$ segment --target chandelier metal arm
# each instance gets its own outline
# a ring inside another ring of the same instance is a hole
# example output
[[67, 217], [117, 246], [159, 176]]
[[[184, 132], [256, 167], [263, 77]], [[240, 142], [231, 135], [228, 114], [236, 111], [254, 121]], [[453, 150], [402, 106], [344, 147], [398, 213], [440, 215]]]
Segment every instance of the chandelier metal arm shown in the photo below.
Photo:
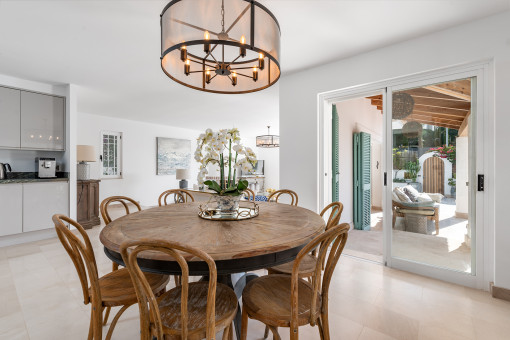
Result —
[[247, 67], [241, 67], [231, 68], [231, 70], [239, 70], [250, 69], [254, 68], [251, 66]]
[[250, 8], [251, 6], [251, 4], [249, 4], [241, 13], [231, 25], [226, 31], [226, 33], [229, 33], [233, 28], [239, 21]]
[[208, 54], [213, 58], [216, 63], [219, 64], [217, 60], [212, 53]]
[[206, 32], [206, 31], [217, 36], [219, 36], [219, 33], [210, 31], [208, 30], [195, 25], [193, 25], [189, 23], [173, 18], [174, 19], [170, 19], [173, 21], [189, 27], [202, 31]]
[[235, 73], [238, 75], [242, 76], [252, 79], [254, 78], [251, 76], [250, 76], [240, 73]]
[[227, 62], [227, 66], [229, 66], [239, 59], [241, 56], [242, 55], [238, 55], [235, 59], [228, 63]]
[[203, 59], [206, 60], [207, 58], [214, 50], [218, 45], [219, 44], [215, 44], [205, 56]]
[[213, 68], [217, 66], [214, 65], [210, 65], [206, 63], [204, 63], [202, 59], [197, 59], [200, 61], [195, 60], [191, 58], [189, 58], [190, 62], [193, 62], [202, 66], [203, 65], [205, 65]]

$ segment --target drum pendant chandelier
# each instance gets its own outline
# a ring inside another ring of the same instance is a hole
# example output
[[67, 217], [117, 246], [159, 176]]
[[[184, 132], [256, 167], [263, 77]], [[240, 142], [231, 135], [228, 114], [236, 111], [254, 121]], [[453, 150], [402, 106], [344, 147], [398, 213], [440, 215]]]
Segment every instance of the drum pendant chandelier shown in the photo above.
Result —
[[163, 10], [161, 16], [161, 66], [164, 73], [174, 81], [197, 90], [216, 93], [231, 94], [247, 93], [262, 90], [276, 83], [280, 76], [280, 29], [277, 19], [268, 9], [256, 1], [248, 0], [172, 0]]

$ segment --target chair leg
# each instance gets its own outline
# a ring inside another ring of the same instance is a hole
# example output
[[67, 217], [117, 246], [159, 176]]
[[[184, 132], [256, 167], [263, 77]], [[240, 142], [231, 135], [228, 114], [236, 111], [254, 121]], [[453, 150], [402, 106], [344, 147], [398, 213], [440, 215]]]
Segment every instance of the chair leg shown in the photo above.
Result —
[[225, 328], [223, 333], [222, 340], [233, 340], [233, 323], [232, 323], [226, 328]]
[[88, 340], [92, 340], [93, 338], [94, 322], [93, 324], [94, 318], [93, 310], [91, 307], [91, 313], [89, 327]]
[[246, 340], [247, 338], [248, 320], [248, 315], [246, 310], [244, 306], [242, 308], [242, 313], [241, 332], [241, 340]]
[[[273, 326], [268, 326], [271, 331], [273, 334], [273, 340], [281, 340], [281, 336], [280, 338], [278, 331], [278, 328]], [[292, 337], [292, 333], [291, 335], [291, 339], [293, 339]]]
[[132, 305], [124, 305], [115, 316], [113, 319], [111, 324], [108, 330], [105, 340], [110, 340], [117, 322], [122, 314]]
[[322, 326], [324, 340], [330, 340], [329, 325], [329, 320], [328, 311], [326, 310], [325, 312], [321, 313], [321, 317], [320, 318]]
[[174, 275], [174, 279], [175, 285], [176, 287], [181, 286], [182, 282], [181, 284], [181, 276], [179, 275]]
[[92, 330], [92, 339], [97, 340], [102, 340], [102, 315], [103, 309], [101, 305], [99, 304], [92, 304], [91, 322]]
[[268, 339], [267, 338], [269, 334], [269, 326], [266, 325], [265, 328], [264, 335], [264, 339]]
[[106, 325], [108, 320], [111, 309], [111, 307], [106, 307], [106, 311], [105, 312], [103, 321], [103, 325]]
[[318, 329], [319, 329], [320, 339], [323, 340], [324, 340], [324, 331], [320, 317], [319, 318], [317, 321]]
[[115, 262], [112, 262], [112, 271], [118, 270], [119, 264]]

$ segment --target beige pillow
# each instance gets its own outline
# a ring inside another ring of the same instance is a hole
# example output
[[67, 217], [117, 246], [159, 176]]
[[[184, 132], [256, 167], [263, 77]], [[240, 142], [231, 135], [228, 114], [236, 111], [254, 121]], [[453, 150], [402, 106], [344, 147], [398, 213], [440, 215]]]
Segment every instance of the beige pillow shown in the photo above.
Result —
[[406, 195], [402, 189], [403, 188], [398, 187], [394, 189], [394, 191], [398, 197], [401, 202], [406, 203], [412, 203], [411, 199]]

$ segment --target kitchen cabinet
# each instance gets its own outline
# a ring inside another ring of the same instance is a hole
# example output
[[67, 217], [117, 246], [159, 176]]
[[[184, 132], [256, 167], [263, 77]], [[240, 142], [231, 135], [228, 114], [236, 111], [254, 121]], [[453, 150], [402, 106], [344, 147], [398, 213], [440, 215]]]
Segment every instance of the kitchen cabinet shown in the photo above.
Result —
[[23, 193], [22, 184], [2, 184], [0, 187], [0, 236], [3, 236], [21, 233], [23, 231], [22, 227], [23, 217], [22, 209]]
[[89, 229], [95, 226], [100, 224], [99, 211], [99, 184], [100, 180], [77, 180], [77, 220], [85, 229]]
[[23, 232], [27, 232], [32, 231], [53, 228], [52, 215], [59, 214], [69, 215], [69, 186], [68, 182], [44, 182], [42, 183], [27, 183], [23, 184]]
[[4, 87], [0, 87], [0, 147], [9, 148], [20, 148], [20, 97], [20, 90], [12, 89]]
[[48, 95], [24, 91], [21, 91], [21, 127], [20, 131], [21, 137], [21, 148], [30, 149], [39, 149], [64, 151], [65, 127], [65, 107], [64, 98]]

